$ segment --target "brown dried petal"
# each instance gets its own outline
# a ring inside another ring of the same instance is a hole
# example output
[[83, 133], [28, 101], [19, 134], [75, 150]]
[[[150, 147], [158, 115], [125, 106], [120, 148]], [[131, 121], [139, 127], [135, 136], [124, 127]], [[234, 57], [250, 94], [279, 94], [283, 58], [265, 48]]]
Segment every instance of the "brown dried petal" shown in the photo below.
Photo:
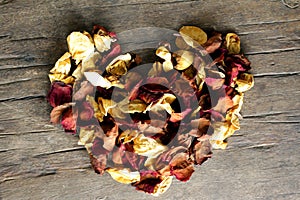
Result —
[[90, 156], [91, 164], [95, 172], [102, 175], [105, 171], [107, 162], [107, 156], [106, 154], [102, 154], [97, 156], [93, 156], [91, 153]]
[[179, 180], [184, 182], [189, 180], [191, 176], [194, 171], [194, 167], [192, 162], [188, 160], [188, 156], [187, 153], [179, 153], [170, 161], [171, 173], [173, 175]]
[[92, 86], [88, 81], [83, 81], [81, 84], [81, 86], [79, 90], [74, 94], [73, 99], [73, 100], [78, 101], [82, 100], [88, 95], [92, 94], [94, 90], [93, 84]]
[[195, 144], [193, 149], [195, 158], [195, 163], [199, 165], [200, 165], [204, 162], [209, 158], [211, 158], [212, 154], [212, 150], [211, 145], [209, 141], [210, 140], [203, 140], [205, 141], [198, 142]]
[[209, 54], [214, 52], [221, 46], [222, 42], [222, 35], [221, 33], [217, 33], [215, 34], [211, 37], [209, 38], [205, 44], [203, 44], [203, 46], [205, 49]]

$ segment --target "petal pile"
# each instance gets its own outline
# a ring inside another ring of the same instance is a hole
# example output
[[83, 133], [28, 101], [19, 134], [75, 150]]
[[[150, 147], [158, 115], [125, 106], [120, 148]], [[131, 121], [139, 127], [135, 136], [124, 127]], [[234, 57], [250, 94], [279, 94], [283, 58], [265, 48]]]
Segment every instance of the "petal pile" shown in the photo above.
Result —
[[223, 34], [218, 32], [207, 33], [198, 27], [192, 26], [183, 26], [174, 37], [175, 44], [167, 43], [158, 46], [155, 52], [155, 58], [150, 69], [134, 70], [143, 67], [142, 58], [133, 52], [122, 53], [115, 33], [111, 32], [97, 25], [93, 27], [92, 35], [87, 32], [72, 32], [67, 38], [69, 51], [59, 58], [49, 75], [51, 86], [47, 98], [53, 109], [50, 116], [51, 122], [56, 124], [60, 123], [65, 130], [79, 136], [79, 145], [84, 145], [90, 157], [92, 166], [96, 173], [102, 174], [107, 171], [113, 179], [121, 183], [130, 184], [137, 189], [156, 196], [163, 193], [170, 187], [173, 177], [180, 181], [188, 181], [195, 170], [194, 165], [200, 165], [212, 156], [212, 149], [225, 149], [227, 145], [227, 140], [235, 131], [240, 129], [239, 121], [242, 117], [240, 113], [245, 92], [254, 86], [254, 78], [249, 72], [251, 63], [241, 52], [239, 35], [232, 33]]

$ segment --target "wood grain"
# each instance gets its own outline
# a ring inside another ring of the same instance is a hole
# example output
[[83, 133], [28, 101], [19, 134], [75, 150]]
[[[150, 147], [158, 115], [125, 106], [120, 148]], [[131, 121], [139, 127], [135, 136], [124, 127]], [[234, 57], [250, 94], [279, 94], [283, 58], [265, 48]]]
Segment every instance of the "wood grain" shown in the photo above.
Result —
[[[0, 199], [145, 199], [220, 199], [224, 200], [243, 199], [300, 199], [300, 150], [300, 102], [299, 56], [300, 50], [300, 22], [299, 7], [291, 9], [278, 0], [247, 0], [241, 1], [225, 0], [221, 1], [213, 0], [208, 1], [200, 0], [189, 1], [177, 0], [136, 0], [86, 1], [72, 0], [42, 1], [0, 0], [0, 156]], [[48, 72], [55, 62], [67, 49], [66, 36], [74, 30], [90, 30], [94, 24], [100, 24], [113, 31], [120, 32], [136, 28], [153, 26], [176, 30], [183, 25], [196, 25], [208, 30], [215, 29], [221, 31], [236, 31], [241, 37], [243, 51], [251, 61], [255, 78], [255, 87], [247, 93], [243, 110], [242, 128], [235, 137], [230, 138], [228, 150], [222, 151], [215, 151], [212, 159], [197, 169], [189, 183], [174, 182], [167, 193], [157, 198], [135, 191], [129, 186], [116, 183], [107, 175], [100, 177], [92, 171], [86, 151], [77, 145], [77, 137], [65, 134], [60, 128], [49, 124], [50, 107], [44, 98], [49, 88]]]

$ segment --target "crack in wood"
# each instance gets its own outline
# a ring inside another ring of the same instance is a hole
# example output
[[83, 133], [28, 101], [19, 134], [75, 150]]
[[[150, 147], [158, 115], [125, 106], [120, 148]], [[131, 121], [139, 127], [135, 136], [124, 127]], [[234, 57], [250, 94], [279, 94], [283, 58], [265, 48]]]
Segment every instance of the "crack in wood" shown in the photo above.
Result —
[[44, 64], [38, 64], [22, 65], [16, 65], [18, 66], [12, 65], [5, 65], [0, 67], [0, 70], [3, 70], [10, 69], [8, 70], [13, 69], [20, 69], [34, 67], [43, 67], [47, 66], [47, 67], [52, 65], [54, 64], [48, 63]]
[[22, 78], [24, 79], [19, 79], [15, 80], [7, 81], [0, 82], [0, 85], [6, 85], [15, 83], [24, 82], [32, 80], [32, 78]]
[[40, 98], [44, 98], [47, 96], [43, 94], [38, 94], [36, 95], [31, 95], [19, 97], [12, 97], [0, 99], [0, 102], [13, 101], [23, 100], [27, 100]]
[[292, 51], [300, 50], [300, 47], [289, 47], [291, 48], [276, 49], [268, 50], [260, 51], [256, 51], [245, 53], [245, 55], [251, 55], [266, 54], [278, 53]]
[[292, 113], [289, 111], [278, 111], [280, 112], [276, 112], [262, 113], [250, 115], [243, 115], [244, 120], [245, 119], [254, 118], [263, 118], [269, 116], [273, 116], [285, 114]]
[[268, 21], [252, 22], [246, 22], [242, 24], [238, 24], [237, 26], [242, 26], [257, 25], [261, 25], [268, 24], [266, 25], [270, 24], [283, 23], [297, 22], [300, 21], [300, 19], [287, 19], [289, 20], [284, 20], [272, 21]]
[[259, 144], [246, 147], [240, 148], [243, 149], [269, 149], [278, 145], [278, 143], [268, 143], [264, 144]]
[[300, 75], [300, 71], [296, 71], [294, 72], [278, 72], [268, 73], [264, 73], [254, 74], [255, 79], [256, 78], [267, 77], [278, 77], [287, 76], [291, 76]]
[[0, 133], [0, 135], [6, 136], [13, 135], [20, 135], [27, 134], [38, 133], [49, 132], [58, 130], [56, 129], [42, 129], [40, 130], [33, 130], [29, 131], [17, 132], [12, 132]]
[[300, 124], [300, 121], [258, 121], [255, 123], [263, 123], [278, 124], [282, 124], [280, 123], [285, 124]]
[[85, 147], [83, 146], [78, 146], [80, 147], [75, 147], [63, 149], [58, 150], [54, 151], [46, 152], [34, 155], [33, 157], [37, 157], [49, 155], [63, 153], [75, 151], [78, 151], [85, 150]]

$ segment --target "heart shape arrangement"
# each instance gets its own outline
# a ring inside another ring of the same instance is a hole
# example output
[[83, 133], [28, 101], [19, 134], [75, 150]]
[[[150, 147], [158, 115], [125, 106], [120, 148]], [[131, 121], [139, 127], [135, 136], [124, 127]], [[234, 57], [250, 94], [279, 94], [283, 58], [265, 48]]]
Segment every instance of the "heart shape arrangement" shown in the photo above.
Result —
[[240, 39], [236, 33], [229, 33], [223, 34], [216, 32], [206, 33], [200, 28], [193, 26], [183, 26], [174, 37], [173, 43], [163, 42], [157, 44], [153, 63], [149, 65], [143, 65], [143, 58], [133, 52], [123, 53], [116, 34], [96, 24], [91, 35], [87, 32], [72, 32], [67, 38], [69, 51], [64, 54], [50, 71], [51, 88], [47, 97], [53, 109], [51, 113], [51, 123], [60, 123], [66, 132], [70, 132], [79, 136], [78, 144], [86, 147], [93, 167], [96, 173], [102, 174], [107, 171], [112, 178], [119, 182], [132, 185], [137, 189], [156, 196], [163, 193], [170, 187], [173, 177], [181, 181], [188, 181], [194, 171], [194, 165], [200, 165], [212, 156], [212, 149], [225, 149], [227, 144], [226, 139], [239, 129], [240, 112], [243, 101], [244, 93], [252, 87], [254, 83], [253, 75], [249, 74], [250, 62], [240, 51]]

